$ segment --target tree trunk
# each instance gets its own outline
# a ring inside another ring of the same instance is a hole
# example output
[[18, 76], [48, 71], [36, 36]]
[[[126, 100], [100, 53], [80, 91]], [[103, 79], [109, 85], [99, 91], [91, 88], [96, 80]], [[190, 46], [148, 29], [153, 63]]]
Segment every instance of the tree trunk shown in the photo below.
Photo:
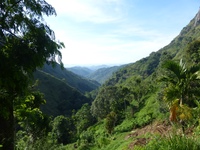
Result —
[[14, 123], [13, 106], [13, 100], [10, 101], [6, 99], [0, 99], [1, 112], [4, 112], [0, 114], [0, 145], [4, 146], [0, 149], [5, 150], [13, 150], [15, 149], [14, 142], [14, 131], [15, 131], [14, 127]]
[[178, 106], [175, 105], [171, 106], [170, 111], [170, 117], [169, 118], [171, 122], [176, 122], [177, 120], [177, 107]]

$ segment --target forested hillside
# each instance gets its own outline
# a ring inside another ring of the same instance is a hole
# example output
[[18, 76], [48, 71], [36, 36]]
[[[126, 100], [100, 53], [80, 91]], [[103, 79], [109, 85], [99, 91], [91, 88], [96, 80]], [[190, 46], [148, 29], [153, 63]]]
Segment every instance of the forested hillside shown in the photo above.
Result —
[[65, 82], [72, 87], [78, 90], [83, 93], [92, 91], [99, 87], [100, 85], [99, 83], [93, 80], [90, 80], [83, 78], [64, 68], [63, 71], [60, 66], [61, 65], [56, 64], [55, 67], [53, 67], [49, 65], [45, 64], [41, 71], [43, 71], [52, 75], [59, 79], [60, 79], [64, 82]]
[[34, 73], [34, 76], [37, 81], [38, 79], [38, 86], [35, 88], [37, 89], [44, 94], [44, 97], [46, 101], [46, 104], [41, 106], [41, 111], [50, 116], [57, 116], [62, 115], [69, 116], [71, 115], [73, 110], [77, 110], [80, 109], [83, 104], [87, 103], [91, 103], [92, 100], [86, 97], [76, 89], [73, 87], [72, 87], [65, 82], [65, 80], [60, 79], [48, 73], [39, 70]]
[[[105, 127], [108, 132], [117, 134], [119, 132], [123, 132], [132, 130], [135, 128], [142, 127], [151, 123], [154, 121], [163, 120], [168, 121], [169, 116], [172, 122], [176, 120], [182, 121], [189, 126], [198, 120], [198, 117], [194, 114], [198, 112], [191, 113], [192, 108], [198, 109], [200, 103], [195, 100], [199, 100], [199, 95], [197, 91], [200, 90], [199, 85], [198, 71], [199, 69], [199, 64], [200, 34], [200, 27], [199, 22], [195, 25], [195, 19], [192, 19], [191, 21], [170, 44], [156, 52], [151, 53], [149, 56], [126, 66], [121, 69], [114, 74], [111, 79], [106, 82], [100, 89], [97, 96], [93, 102], [91, 107], [91, 111], [93, 115], [101, 120], [105, 120]], [[190, 115], [194, 115], [192, 120]], [[191, 83], [193, 90], [190, 89]], [[178, 102], [180, 102], [180, 106], [178, 106]], [[88, 132], [92, 130], [92, 127]], [[96, 130], [96, 135], [98, 131]]]
[[63, 68], [61, 49], [65, 47], [63, 43], [56, 40], [54, 33], [44, 21], [44, 16], [56, 15], [55, 9], [44, 0], [38, 1], [10, 1], [0, 2], [1, 13], [0, 30], [0, 112], [0, 149], [7, 150], [22, 150], [26, 149], [34, 150], [47, 149], [59, 150], [63, 149], [78, 150], [124, 150], [129, 149], [152, 150], [162, 149], [165, 150], [196, 150], [200, 149], [200, 47], [200, 10], [187, 26], [183, 28], [179, 35], [172, 40], [170, 44], [151, 54], [147, 57], [124, 66], [102, 69], [96, 72], [99, 76], [94, 75], [92, 78], [102, 83], [102, 86], [96, 81], [83, 78]]
[[[200, 25], [194, 26], [194, 18], [187, 26], [183, 28], [179, 35], [168, 45], [156, 52], [151, 53], [148, 57], [142, 59], [134, 63], [128, 65], [124, 67], [115, 73], [112, 78], [105, 83], [101, 88], [97, 97], [94, 101], [92, 105], [92, 109], [93, 113], [98, 112], [105, 112], [104, 117], [114, 110], [105, 105], [111, 105], [118, 103], [117, 106], [121, 104], [126, 103], [126, 107], [130, 107], [130, 109], [134, 109], [134, 116], [139, 119], [138, 113], [144, 109], [146, 109], [146, 112], [140, 116], [143, 121], [141, 125], [147, 124], [148, 123], [161, 114], [166, 113], [166, 108], [162, 108], [163, 105], [159, 103], [163, 103], [162, 99], [163, 91], [163, 86], [159, 80], [163, 75], [163, 71], [162, 67], [164, 62], [169, 60], [173, 60], [178, 63], [181, 59], [185, 62], [187, 66], [190, 66], [192, 62], [191, 58], [186, 56], [190, 56], [188, 49], [193, 42], [199, 40], [200, 36]], [[120, 96], [118, 91], [124, 91]], [[121, 108], [123, 112], [127, 109]], [[113, 95], [112, 99], [109, 95]], [[97, 115], [96, 117], [101, 117]], [[118, 109], [119, 108], [113, 108]], [[102, 115], [102, 113], [99, 114]]]

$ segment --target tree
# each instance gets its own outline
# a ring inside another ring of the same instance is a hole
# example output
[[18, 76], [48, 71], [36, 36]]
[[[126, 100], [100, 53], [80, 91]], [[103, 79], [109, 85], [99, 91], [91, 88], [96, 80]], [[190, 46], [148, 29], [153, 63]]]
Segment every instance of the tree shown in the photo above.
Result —
[[23, 95], [26, 95], [27, 88], [31, 80], [32, 74], [36, 69], [37, 67], [41, 67], [45, 62], [49, 64], [55, 64], [56, 58], [62, 66], [61, 57], [61, 53], [59, 50], [64, 47], [64, 44], [55, 40], [54, 32], [44, 23], [43, 15], [56, 15], [55, 9], [49, 4], [44, 0], [5, 0], [0, 2], [0, 11], [1, 9], [0, 18], [0, 80], [0, 123], [1, 121], [0, 130], [0, 142], [3, 146], [3, 149], [7, 149], [11, 150], [14, 149], [14, 118], [13, 114], [14, 102], [17, 98]]
[[163, 77], [162, 76], [161, 81], [166, 82], [165, 95], [165, 100], [169, 103], [170, 107], [170, 119], [171, 121], [175, 121], [178, 119], [177, 116], [179, 110], [179, 119], [183, 118], [183, 115], [188, 117], [185, 118], [188, 118], [189, 114], [187, 114], [185, 110], [189, 110], [189, 107], [194, 107], [195, 105], [195, 101], [200, 95], [198, 91], [200, 90], [200, 81], [199, 74], [200, 66], [198, 65], [193, 66], [186, 68], [186, 65], [181, 59], [179, 64], [171, 60], [166, 62], [165, 62], [163, 66], [167, 71]]
[[34, 91], [28, 95], [24, 96], [26, 97], [21, 97], [15, 100], [14, 108], [14, 112], [15, 120], [18, 124], [20, 126], [20, 130], [23, 130], [26, 135], [30, 135], [33, 142], [39, 137], [40, 139], [42, 136], [46, 136], [50, 129], [49, 122], [50, 124], [50, 117], [42, 113], [41, 109], [40, 111], [40, 106], [41, 104], [45, 104], [45, 101], [42, 94], [39, 92]]
[[186, 53], [186, 57], [187, 55], [189, 61], [190, 59], [193, 63], [198, 64], [200, 59], [200, 40], [195, 40], [195, 41], [190, 43], [187, 48]]
[[73, 120], [70, 118], [62, 116], [56, 116], [58, 117], [54, 118], [52, 125], [52, 133], [53, 139], [55, 139], [60, 145], [60, 143], [64, 144], [68, 144], [68, 143], [72, 142], [75, 135], [75, 126]]
[[77, 133], [80, 134], [90, 126], [92, 126], [95, 122], [96, 121], [94, 117], [92, 115], [90, 111], [90, 107], [91, 108], [89, 104], [87, 103], [85, 104], [81, 107], [82, 108], [78, 110], [74, 117], [75, 119], [76, 126], [77, 130]]
[[108, 133], [111, 134], [112, 134], [113, 130], [114, 130], [115, 124], [117, 120], [117, 114], [116, 113], [112, 111], [113, 112], [110, 112], [107, 116], [105, 122], [106, 120], [105, 125], [105, 127]]
[[92, 103], [91, 109], [92, 115], [98, 119], [102, 119], [106, 117], [106, 115], [111, 111], [111, 107], [112, 101], [113, 103], [116, 99], [116, 95], [118, 94], [115, 93], [117, 89], [117, 87], [111, 86], [107, 86], [109, 87], [104, 87], [100, 89], [98, 94], [94, 101]]
[[[106, 117], [111, 111], [113, 111], [118, 114], [118, 117], [124, 112], [126, 108], [129, 103], [127, 99], [128, 95], [127, 93], [129, 92], [128, 88], [120, 86], [105, 86], [99, 90], [99, 93], [95, 99], [92, 103], [91, 109], [92, 115], [98, 119], [102, 119]], [[127, 98], [126, 96], [127, 94]]]

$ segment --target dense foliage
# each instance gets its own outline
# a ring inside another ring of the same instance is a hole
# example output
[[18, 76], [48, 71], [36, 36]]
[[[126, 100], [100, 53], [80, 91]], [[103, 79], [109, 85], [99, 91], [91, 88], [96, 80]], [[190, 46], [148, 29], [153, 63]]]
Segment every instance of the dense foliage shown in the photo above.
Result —
[[85, 97], [83, 94], [76, 89], [70, 86], [64, 81], [61, 79], [59, 79], [52, 75], [47, 73], [40, 70], [37, 70], [34, 74], [35, 79], [38, 79], [38, 86], [34, 88], [38, 90], [40, 90], [43, 94], [44, 92], [44, 97], [46, 101], [46, 104], [41, 106], [41, 109], [44, 113], [55, 117], [59, 115], [63, 115], [68, 116], [72, 115], [72, 110], [77, 110], [81, 108], [84, 103], [91, 103], [92, 99], [90, 98]]
[[[43, 22], [43, 15], [51, 15], [55, 14], [54, 8], [43, 0], [37, 1], [20, 1], [11, 0], [0, 3], [1, 10], [0, 35], [0, 69], [2, 70], [0, 74], [0, 145], [4, 149], [14, 149], [15, 144], [17, 149], [101, 149], [116, 150], [136, 148], [143, 149], [181, 149], [185, 148], [198, 149], [199, 147], [200, 124], [199, 119], [200, 107], [199, 96], [200, 78], [199, 73], [200, 69], [199, 64], [199, 45], [200, 26], [198, 22], [194, 27], [194, 18], [170, 44], [156, 52], [151, 53], [148, 57], [142, 59], [134, 63], [124, 66], [113, 74], [114, 75], [97, 90], [98, 85], [96, 82], [83, 79], [64, 69], [63, 71], [59, 68], [56, 62], [57, 55], [62, 67], [60, 48], [65, 45], [56, 41], [52, 30]], [[152, 133], [146, 133], [148, 126], [153, 127], [153, 122], [162, 122], [170, 132], [175, 134], [167, 135], [165, 130], [158, 129], [158, 133], [151, 129]], [[37, 85], [33, 85], [32, 79], [34, 70], [34, 77], [40, 80]], [[144, 132], [138, 133], [139, 128], [144, 128]], [[47, 64], [53, 64], [56, 68], [49, 67]], [[37, 66], [41, 68], [36, 71]], [[15, 131], [17, 132], [15, 141]], [[46, 65], [41, 69], [45, 62]]]
[[14, 108], [14, 102], [22, 96], [26, 95], [27, 88], [30, 83], [30, 78], [37, 67], [42, 66], [45, 62], [48, 63], [54, 64], [57, 56], [59, 62], [61, 63], [61, 54], [59, 50], [64, 46], [63, 43], [57, 42], [55, 39], [54, 32], [47, 26], [43, 20], [43, 15], [55, 15], [56, 13], [53, 7], [43, 0], [38, 1], [34, 0], [33, 1], [11, 0], [5, 0], [0, 2], [0, 11], [1, 9], [0, 18], [1, 18], [0, 23], [0, 71], [1, 69], [0, 78], [0, 94], [1, 92], [0, 101], [1, 110], [0, 117], [1, 124], [0, 129], [0, 142], [3, 146], [3, 149], [14, 149], [14, 118], [13, 114]]

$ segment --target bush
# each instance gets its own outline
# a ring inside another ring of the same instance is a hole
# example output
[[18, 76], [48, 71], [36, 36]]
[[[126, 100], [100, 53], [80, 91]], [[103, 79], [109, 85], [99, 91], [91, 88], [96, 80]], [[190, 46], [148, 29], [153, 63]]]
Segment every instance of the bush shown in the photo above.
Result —
[[110, 142], [111, 140], [109, 138], [102, 136], [100, 137], [98, 137], [97, 141], [96, 139], [97, 145], [100, 149], [101, 148], [111, 143]]
[[83, 131], [80, 136], [81, 141], [86, 144], [90, 143], [94, 143], [95, 139], [94, 138], [94, 132], [91, 130], [86, 130], [88, 131]]
[[116, 126], [117, 127], [113, 130], [116, 132], [121, 132], [119, 133], [130, 131], [135, 128], [135, 119], [133, 118], [131, 119], [127, 119], [123, 121], [120, 125]]
[[34, 141], [33, 142], [32, 137], [27, 135], [24, 136], [23, 137], [21, 132], [17, 133], [16, 150], [26, 150], [24, 149], [31, 150], [63, 150], [63, 146], [61, 145], [59, 145], [53, 142], [49, 136], [43, 137]]

